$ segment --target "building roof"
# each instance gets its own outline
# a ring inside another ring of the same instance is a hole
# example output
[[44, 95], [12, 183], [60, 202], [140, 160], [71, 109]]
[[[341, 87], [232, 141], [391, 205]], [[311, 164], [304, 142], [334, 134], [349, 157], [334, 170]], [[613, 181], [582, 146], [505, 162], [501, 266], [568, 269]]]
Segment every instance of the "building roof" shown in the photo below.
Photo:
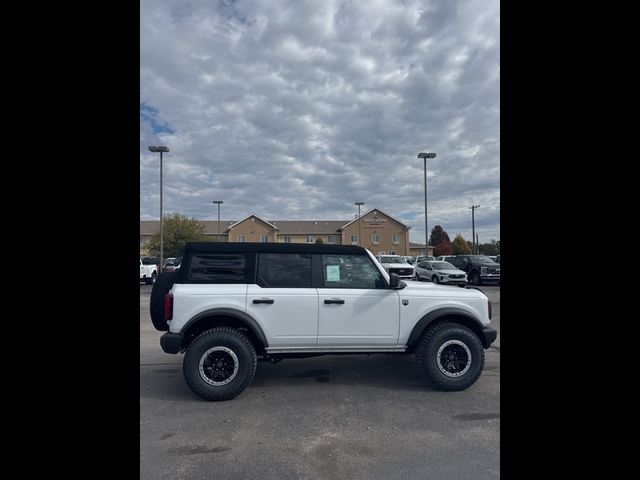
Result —
[[290, 234], [338, 234], [341, 227], [348, 221], [342, 220], [335, 221], [311, 220], [289, 221], [277, 221], [271, 221], [279, 228], [279, 235]]
[[266, 224], [275, 229], [278, 229], [276, 225], [274, 225], [268, 221], [254, 214], [249, 215], [243, 219], [232, 224], [228, 226], [229, 229], [234, 227], [239, 224], [251, 218], [252, 217], [254, 217], [259, 220]]
[[[371, 209], [365, 213], [361, 214], [361, 217], [363, 217], [374, 211], [380, 212], [381, 213], [402, 225], [407, 229], [410, 229], [411, 227], [403, 222], [397, 219], [385, 212], [378, 208], [373, 208]], [[343, 225], [343, 228], [357, 221], [358, 217], [356, 215], [356, 218]]]
[[[328, 221], [318, 220], [316, 221], [312, 220], [286, 221], [274, 220], [267, 223], [269, 223], [276, 226], [280, 235], [293, 234], [339, 234], [340, 228], [349, 220], [336, 220]], [[159, 232], [159, 220], [151, 221], [140, 221], [140, 235], [152, 235]], [[218, 221], [198, 221], [205, 226], [205, 234], [216, 234]], [[228, 230], [229, 226], [239, 223], [238, 221], [220, 220], [221, 234], [226, 234]]]

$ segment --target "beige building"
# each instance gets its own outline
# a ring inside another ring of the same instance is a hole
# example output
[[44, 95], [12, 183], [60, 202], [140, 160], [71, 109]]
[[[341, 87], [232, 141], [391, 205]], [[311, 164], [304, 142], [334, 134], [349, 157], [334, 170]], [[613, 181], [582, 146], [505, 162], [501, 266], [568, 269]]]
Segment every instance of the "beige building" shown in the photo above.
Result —
[[[315, 243], [320, 238], [324, 244], [363, 245], [375, 254], [424, 255], [424, 245], [409, 244], [409, 226], [378, 209], [373, 209], [352, 220], [325, 220], [293, 221], [266, 220], [253, 214], [239, 221], [220, 221], [220, 241], [241, 242]], [[146, 253], [146, 247], [152, 236], [159, 231], [159, 221], [140, 221], [140, 250], [142, 254]], [[218, 237], [218, 221], [202, 221], [207, 235]]]

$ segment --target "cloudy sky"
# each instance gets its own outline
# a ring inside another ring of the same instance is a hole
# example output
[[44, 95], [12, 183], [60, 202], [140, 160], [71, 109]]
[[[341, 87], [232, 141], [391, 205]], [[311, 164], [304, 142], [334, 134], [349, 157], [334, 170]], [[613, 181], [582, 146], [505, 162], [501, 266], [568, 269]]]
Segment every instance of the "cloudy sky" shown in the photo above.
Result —
[[365, 209], [379, 208], [411, 225], [411, 241], [424, 240], [424, 195], [423, 162], [416, 157], [420, 151], [435, 151], [438, 157], [428, 161], [428, 202], [429, 228], [440, 223], [452, 237], [459, 232], [471, 239], [471, 204], [482, 205], [476, 212], [476, 230], [482, 242], [499, 238], [499, 146], [499, 1], [493, 0], [141, 0], [140, 131], [141, 219], [159, 219], [159, 157], [147, 151], [147, 145], [165, 144], [172, 150], [164, 159], [164, 212], [180, 212], [204, 221], [218, 218], [213, 200], [223, 200], [222, 218], [239, 220], [252, 212], [269, 220], [334, 220], [354, 218], [356, 200], [365, 202]]

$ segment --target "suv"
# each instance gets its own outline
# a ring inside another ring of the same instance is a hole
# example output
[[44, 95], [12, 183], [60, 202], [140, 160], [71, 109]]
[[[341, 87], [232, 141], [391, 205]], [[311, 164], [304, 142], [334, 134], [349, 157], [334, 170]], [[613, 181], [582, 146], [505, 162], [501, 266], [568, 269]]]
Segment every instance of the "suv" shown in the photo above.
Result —
[[464, 390], [474, 384], [480, 376], [484, 365], [484, 352], [498, 336], [496, 330], [490, 327], [491, 305], [487, 297], [478, 289], [462, 289], [410, 281], [404, 282], [395, 274], [387, 274], [371, 252], [359, 246], [258, 243], [186, 243], [181, 270], [160, 274], [151, 293], [150, 308], [152, 322], [157, 330], [166, 331], [159, 340], [163, 351], [171, 354], [184, 353], [183, 372], [186, 382], [194, 393], [208, 400], [227, 400], [241, 393], [252, 381], [258, 361], [278, 362], [285, 358], [305, 357], [332, 354], [394, 353], [415, 355], [419, 371], [438, 389], [450, 391]]
[[140, 257], [140, 281], [144, 281], [147, 285], [154, 284], [157, 278], [158, 272], [158, 259], [151, 257]]
[[387, 273], [396, 273], [400, 278], [407, 279], [414, 279], [414, 266], [408, 263], [406, 259], [402, 256], [396, 255], [378, 255], [376, 258]]
[[500, 264], [495, 262], [485, 255], [458, 255], [446, 260], [461, 270], [465, 271], [470, 282], [475, 285], [481, 285], [485, 282], [495, 282], [500, 283]]

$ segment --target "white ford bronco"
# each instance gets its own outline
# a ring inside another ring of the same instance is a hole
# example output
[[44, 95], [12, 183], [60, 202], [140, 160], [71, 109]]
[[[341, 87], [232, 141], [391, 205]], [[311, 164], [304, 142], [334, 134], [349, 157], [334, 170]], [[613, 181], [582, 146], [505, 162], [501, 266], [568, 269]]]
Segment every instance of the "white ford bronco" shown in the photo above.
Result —
[[258, 243], [188, 243], [185, 248], [183, 261], [179, 271], [160, 274], [152, 290], [150, 304], [151, 318], [156, 329], [167, 331], [160, 339], [161, 349], [170, 354], [184, 353], [183, 372], [188, 385], [194, 393], [208, 400], [227, 400], [241, 393], [252, 381], [258, 361], [278, 362], [282, 359], [330, 354], [392, 353], [415, 355], [418, 369], [435, 388], [451, 391], [466, 389], [478, 380], [484, 367], [484, 352], [498, 336], [496, 330], [490, 327], [491, 305], [487, 297], [479, 290], [401, 280], [395, 273], [388, 274], [370, 251], [358, 246]]

